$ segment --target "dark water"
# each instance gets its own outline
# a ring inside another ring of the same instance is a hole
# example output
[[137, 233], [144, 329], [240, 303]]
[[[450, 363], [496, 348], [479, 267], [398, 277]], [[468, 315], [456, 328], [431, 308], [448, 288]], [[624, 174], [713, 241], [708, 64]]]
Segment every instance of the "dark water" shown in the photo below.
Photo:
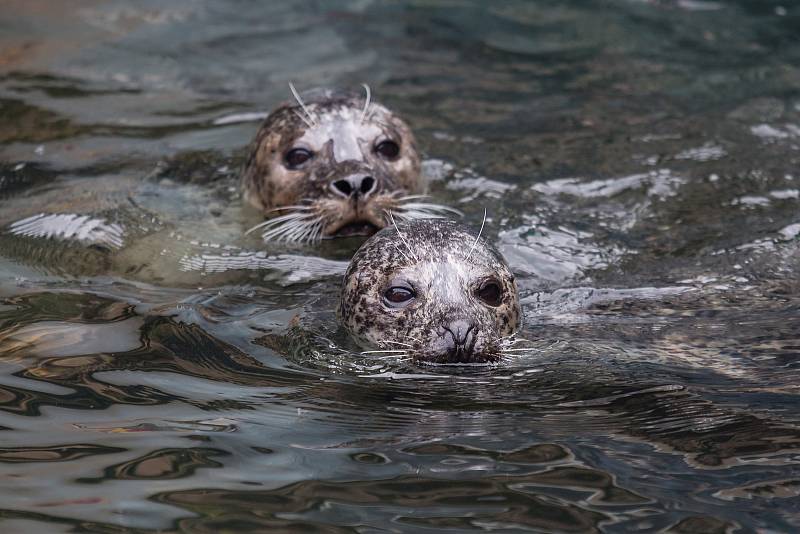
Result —
[[[653, 0], [498, 2], [266, 2], [222, 1], [58, 2], [5, 0], [0, 16], [0, 528], [4, 532], [280, 531], [795, 532], [800, 528], [800, 14], [798, 2]], [[241, 205], [236, 174], [260, 114], [287, 97], [290, 79], [299, 87], [370, 84], [377, 98], [402, 114], [417, 132], [434, 199], [458, 207], [475, 227], [488, 209], [487, 236], [500, 245], [520, 279], [531, 350], [487, 368], [429, 367], [359, 355], [338, 327], [334, 313], [341, 273], [358, 240], [337, 240], [315, 248], [266, 246], [243, 232], [260, 219]]]

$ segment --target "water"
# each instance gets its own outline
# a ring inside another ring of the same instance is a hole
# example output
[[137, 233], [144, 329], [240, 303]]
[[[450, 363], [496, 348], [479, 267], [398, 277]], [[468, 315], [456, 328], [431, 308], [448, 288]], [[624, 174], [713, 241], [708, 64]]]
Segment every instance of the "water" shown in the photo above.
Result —
[[[7, 1], [0, 16], [0, 468], [2, 529], [7, 532], [286, 531], [794, 532], [800, 528], [800, 416], [797, 403], [800, 353], [800, 6], [796, 2], [647, 0], [504, 2], [181, 2]], [[287, 98], [290, 79], [299, 87], [370, 84], [377, 98], [404, 116], [417, 133], [434, 199], [458, 207], [476, 228], [487, 208], [486, 235], [502, 249], [519, 278], [531, 350], [489, 368], [430, 367], [359, 355], [334, 318], [340, 277], [359, 240], [327, 241], [319, 247], [267, 247], [243, 231], [259, 221], [258, 214], [242, 206], [236, 176], [260, 114]]]

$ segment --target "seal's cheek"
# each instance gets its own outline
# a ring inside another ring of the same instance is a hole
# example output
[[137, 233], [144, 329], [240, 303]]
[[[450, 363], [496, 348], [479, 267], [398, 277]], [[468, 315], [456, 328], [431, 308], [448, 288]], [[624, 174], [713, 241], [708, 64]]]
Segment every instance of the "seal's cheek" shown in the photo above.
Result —
[[274, 164], [270, 166], [271, 174], [267, 184], [270, 189], [270, 203], [272, 207], [284, 206], [296, 204], [296, 202], [302, 193], [303, 187], [303, 173], [296, 171], [288, 170], [279, 164]]
[[498, 320], [497, 324], [499, 333], [502, 336], [508, 336], [514, 333], [518, 329], [519, 323], [519, 314], [514, 308], [507, 308], [498, 314]]

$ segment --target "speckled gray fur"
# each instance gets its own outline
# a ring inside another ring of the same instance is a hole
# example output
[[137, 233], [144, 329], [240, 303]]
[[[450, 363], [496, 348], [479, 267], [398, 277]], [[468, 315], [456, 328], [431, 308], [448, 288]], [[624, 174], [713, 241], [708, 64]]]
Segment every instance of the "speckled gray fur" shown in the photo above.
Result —
[[[496, 361], [499, 357], [501, 340], [515, 332], [521, 322], [521, 312], [515, 279], [501, 254], [482, 238], [478, 239], [470, 229], [456, 222], [442, 219], [427, 219], [407, 222], [385, 228], [366, 241], [353, 257], [344, 277], [339, 310], [340, 319], [349, 332], [363, 345], [386, 350], [405, 350], [417, 360], [439, 363], [466, 363]], [[412, 286], [416, 297], [406, 307], [394, 307], [384, 299], [385, 289], [398, 284]], [[475, 294], [481, 286], [493, 278], [503, 289], [499, 306], [489, 306]], [[470, 346], [454, 351], [451, 343], [455, 335], [468, 330], [472, 336]]]

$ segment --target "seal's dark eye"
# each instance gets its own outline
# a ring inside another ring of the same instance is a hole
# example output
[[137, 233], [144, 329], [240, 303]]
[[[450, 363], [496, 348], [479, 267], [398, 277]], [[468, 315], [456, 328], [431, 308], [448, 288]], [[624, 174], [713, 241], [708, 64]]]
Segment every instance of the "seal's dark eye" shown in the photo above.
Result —
[[416, 297], [414, 293], [410, 288], [397, 286], [392, 286], [384, 291], [384, 299], [388, 305], [395, 307], [404, 305]]
[[395, 142], [390, 140], [385, 140], [376, 145], [375, 152], [381, 156], [386, 159], [394, 159], [399, 155], [400, 149], [399, 145]]
[[297, 168], [309, 160], [313, 157], [313, 153], [307, 149], [301, 148], [295, 148], [290, 150], [285, 154], [284, 159], [287, 167], [291, 169]]
[[499, 283], [493, 280], [488, 280], [477, 290], [476, 294], [478, 298], [488, 305], [494, 307], [496, 307], [500, 305], [502, 301], [502, 297], [503, 293]]

